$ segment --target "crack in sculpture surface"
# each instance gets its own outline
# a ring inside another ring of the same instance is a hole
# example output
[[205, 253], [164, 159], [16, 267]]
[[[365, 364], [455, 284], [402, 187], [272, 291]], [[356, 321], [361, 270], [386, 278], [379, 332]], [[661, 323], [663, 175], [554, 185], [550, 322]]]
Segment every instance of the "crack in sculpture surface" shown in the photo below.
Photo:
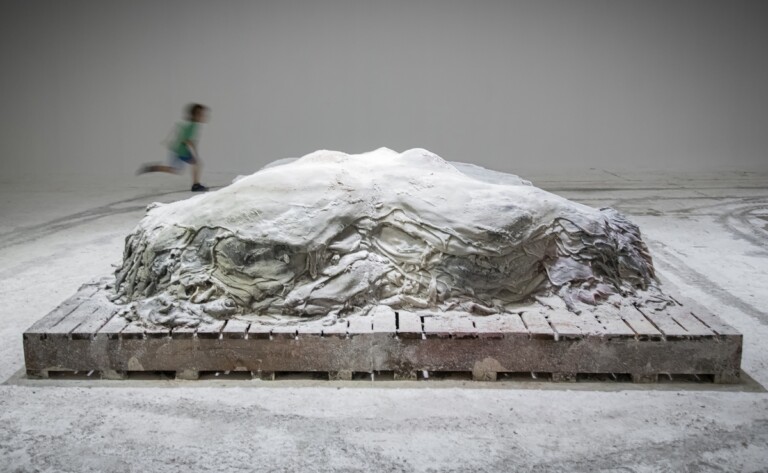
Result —
[[480, 315], [498, 313], [534, 297], [556, 293], [572, 308], [574, 300], [596, 304], [615, 294], [626, 295], [657, 287], [652, 262], [638, 228], [616, 211], [581, 205], [537, 188], [514, 176], [460, 163], [449, 163], [427, 150], [415, 149], [400, 153], [385, 148], [357, 155], [321, 150], [296, 160], [283, 160], [218, 191], [169, 204], [153, 204], [134, 232], [127, 237], [122, 265], [116, 272], [115, 299], [126, 306], [124, 316], [170, 326], [193, 325], [216, 318], [270, 316], [342, 316], [381, 305], [407, 309], [461, 310]]

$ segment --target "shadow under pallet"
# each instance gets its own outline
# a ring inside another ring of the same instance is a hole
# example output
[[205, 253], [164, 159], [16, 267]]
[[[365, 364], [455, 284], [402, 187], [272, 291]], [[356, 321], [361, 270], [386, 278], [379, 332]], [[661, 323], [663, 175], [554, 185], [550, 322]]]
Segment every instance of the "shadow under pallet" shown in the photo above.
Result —
[[716, 383], [739, 383], [743, 335], [694, 302], [682, 300], [682, 305], [655, 312], [630, 306], [619, 309], [605, 304], [576, 314], [560, 309], [536, 308], [519, 312], [478, 317], [464, 312], [441, 313], [396, 311], [381, 305], [368, 315], [277, 324], [273, 321], [223, 320], [193, 328], [146, 327], [117, 315], [119, 307], [108, 301], [108, 291], [95, 283], [86, 285], [22, 334], [27, 376], [45, 378], [53, 372], [98, 372], [103, 379], [123, 379], [133, 372], [170, 373], [181, 379], [196, 379], [204, 372], [240, 372], [264, 379], [274, 379], [277, 373], [305, 373], [346, 380], [368, 373], [391, 372], [394, 379], [407, 380], [445, 373], [463, 373], [479, 381], [492, 381], [507, 373], [545, 373], [554, 381], [575, 381], [580, 377], [605, 374], [625, 376], [635, 382], [657, 382], [659, 375], [681, 375], [702, 376]]

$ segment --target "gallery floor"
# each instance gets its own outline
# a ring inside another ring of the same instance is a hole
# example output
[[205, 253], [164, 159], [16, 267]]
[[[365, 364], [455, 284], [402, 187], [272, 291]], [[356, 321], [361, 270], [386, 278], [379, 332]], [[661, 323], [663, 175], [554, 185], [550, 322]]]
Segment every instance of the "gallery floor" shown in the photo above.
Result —
[[[743, 384], [727, 385], [672, 380], [651, 385], [607, 381], [566, 384], [523, 378], [487, 383], [458, 379], [405, 382], [361, 380], [338, 382], [304, 379], [265, 381], [218, 377], [196, 381], [149, 379], [103, 381], [84, 375], [74, 379], [28, 380], [23, 375], [22, 332], [93, 277], [107, 274], [121, 257], [123, 241], [151, 202], [188, 198], [186, 177], [146, 176], [104, 181], [66, 178], [1, 183], [0, 194], [0, 383], [0, 471], [128, 472], [133, 471], [306, 471], [767, 471], [768, 460], [768, 325], [768, 175], [755, 173], [679, 174], [662, 172], [629, 174], [590, 169], [579, 176], [525, 175], [538, 186], [592, 206], [612, 206], [628, 215], [641, 229], [666, 285], [706, 306], [744, 334]], [[208, 184], [227, 183], [226, 177], [209, 176]]]

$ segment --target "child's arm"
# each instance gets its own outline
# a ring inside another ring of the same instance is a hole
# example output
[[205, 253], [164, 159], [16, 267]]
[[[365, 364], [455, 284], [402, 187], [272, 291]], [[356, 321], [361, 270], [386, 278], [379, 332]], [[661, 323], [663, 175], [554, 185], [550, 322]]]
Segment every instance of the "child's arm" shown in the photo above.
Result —
[[197, 145], [195, 141], [191, 140], [187, 140], [184, 142], [191, 155], [195, 160], [199, 160], [199, 156], [197, 150]]

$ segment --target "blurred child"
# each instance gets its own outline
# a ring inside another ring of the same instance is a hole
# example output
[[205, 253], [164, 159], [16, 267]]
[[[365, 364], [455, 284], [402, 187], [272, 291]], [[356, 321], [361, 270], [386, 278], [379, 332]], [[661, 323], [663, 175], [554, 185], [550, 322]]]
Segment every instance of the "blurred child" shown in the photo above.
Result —
[[152, 164], [145, 164], [138, 170], [137, 174], [152, 172], [163, 172], [177, 174], [181, 172], [184, 163], [191, 165], [193, 184], [190, 191], [197, 192], [203, 192], [209, 190], [199, 182], [201, 165], [197, 146], [200, 124], [206, 123], [208, 108], [200, 104], [192, 104], [188, 106], [186, 120], [178, 125], [175, 136], [169, 143], [169, 148], [171, 152], [171, 160], [170, 165]]

